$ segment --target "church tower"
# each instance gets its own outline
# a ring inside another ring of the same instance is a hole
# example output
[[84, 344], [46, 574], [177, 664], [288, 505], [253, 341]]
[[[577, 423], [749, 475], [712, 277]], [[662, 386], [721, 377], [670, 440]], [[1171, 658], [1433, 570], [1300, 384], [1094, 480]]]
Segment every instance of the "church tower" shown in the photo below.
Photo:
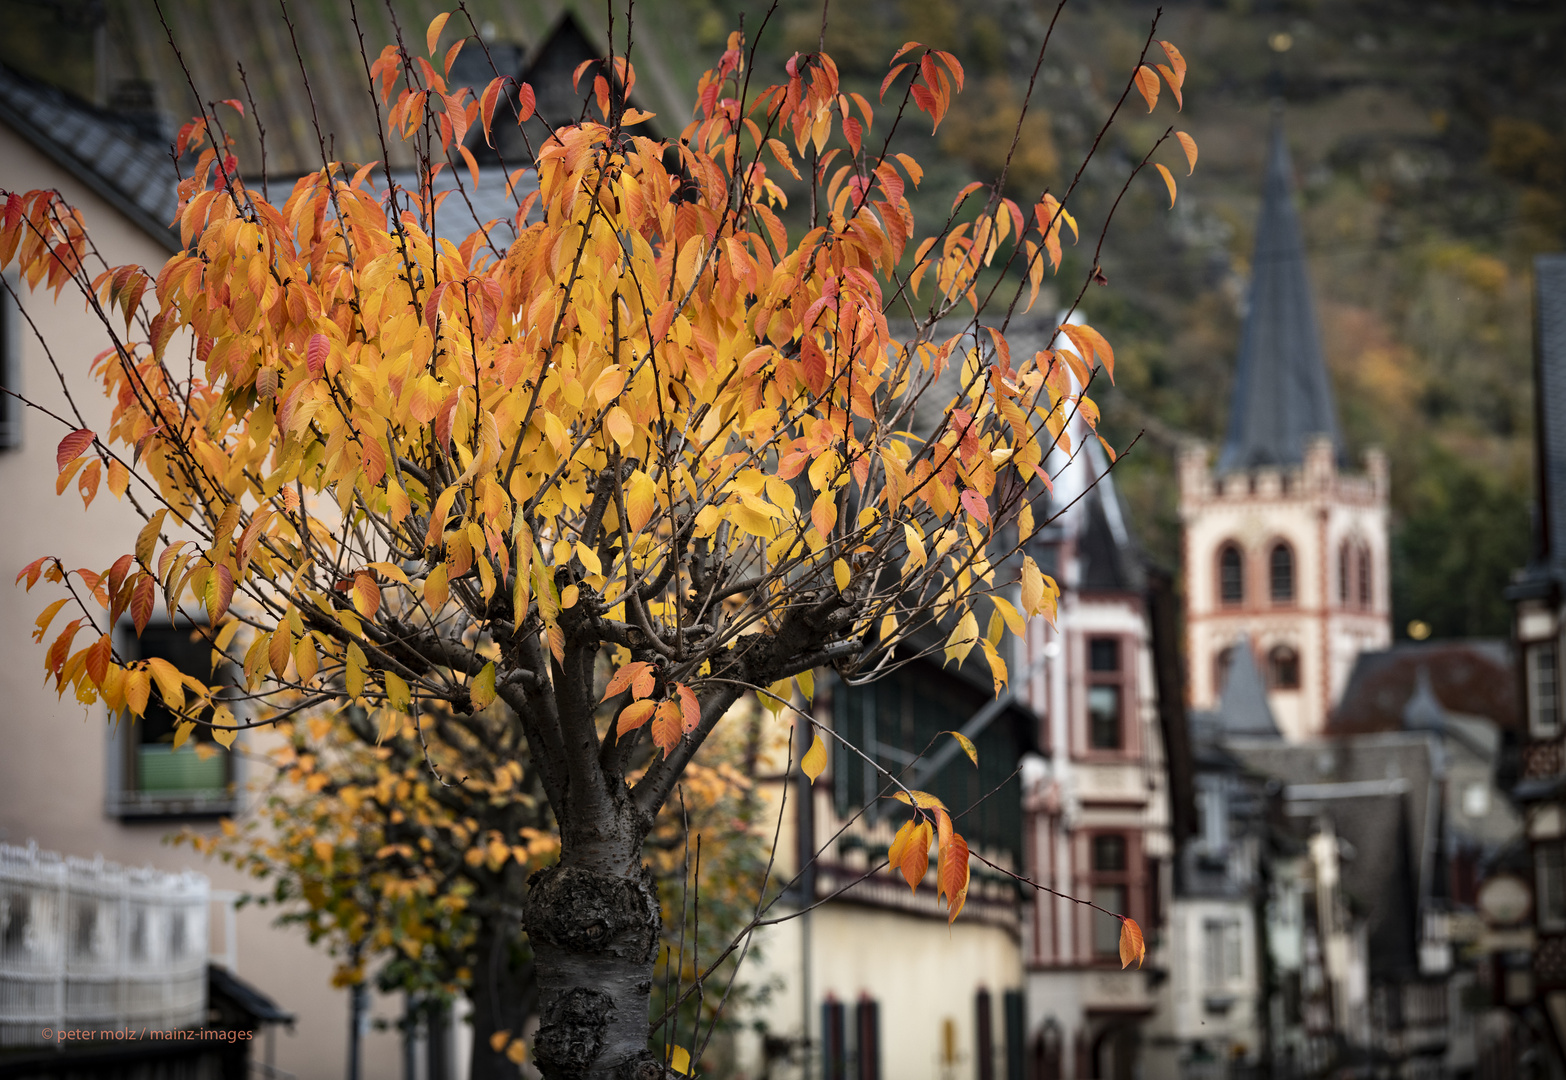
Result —
[[1263, 204], [1257, 227], [1251, 282], [1225, 440], [1213, 469], [1205, 446], [1189, 448], [1181, 456], [1179, 475], [1186, 589], [1188, 685], [1192, 708], [1215, 709], [1236, 648], [1248, 648], [1265, 681], [1268, 701], [1283, 737], [1295, 742], [1321, 733], [1360, 651], [1386, 648], [1391, 642], [1388, 536], [1388, 467], [1379, 449], [1366, 453], [1363, 474], [1347, 473], [1333, 398], [1319, 342], [1299, 224], [1293, 201], [1292, 167], [1280, 122], [1271, 134]]

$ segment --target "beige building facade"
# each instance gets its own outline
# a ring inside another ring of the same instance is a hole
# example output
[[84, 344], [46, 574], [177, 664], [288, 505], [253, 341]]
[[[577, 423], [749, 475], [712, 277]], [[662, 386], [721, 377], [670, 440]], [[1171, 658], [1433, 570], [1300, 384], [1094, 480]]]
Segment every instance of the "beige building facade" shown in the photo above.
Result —
[[[234, 792], [199, 806], [193, 801], [136, 806], [127, 785], [127, 755], [138, 752], [130, 733], [115, 726], [101, 704], [86, 707], [44, 685], [44, 648], [31, 638], [36, 617], [57, 595], [51, 585], [8, 587], [17, 570], [41, 555], [58, 555], [67, 566], [104, 570], [130, 546], [142, 520], [104, 489], [88, 513], [73, 486], [57, 497], [55, 455], [59, 440], [71, 427], [31, 410], [8, 414], [7, 447], [0, 451], [0, 495], [7, 519], [0, 533], [0, 564], [8, 586], [0, 589], [0, 700], [5, 702], [0, 718], [0, 842], [88, 859], [99, 856], [129, 868], [149, 867], [171, 872], [194, 870], [210, 877], [215, 904], [210, 916], [210, 954], [296, 1017], [292, 1029], [278, 1034], [269, 1060], [281, 1076], [335, 1080], [346, 1073], [351, 994], [331, 987], [332, 958], [308, 945], [302, 930], [275, 928], [276, 909], [247, 905], [230, 916], [226, 909], [234, 897], [258, 884], [168, 839], [184, 827], [210, 833], [218, 827], [217, 809], [244, 813], [243, 785], [263, 774], [265, 736], [242, 736], [219, 764]], [[50, 293], [20, 291], [22, 317], [7, 293], [6, 386], [62, 417], [73, 418], [78, 407], [84, 427], [106, 429], [110, 404], [93, 389], [88, 366], [109, 344], [101, 326], [68, 287], [56, 303]], [[112, 190], [83, 163], [71, 162], [64, 147], [48, 153], [15, 122], [0, 122], [0, 187], [9, 192], [53, 187], [82, 212], [98, 250], [111, 266], [132, 262], [156, 269], [170, 254], [154, 213]], [[364, 1077], [396, 1076], [402, 1055], [396, 1031], [375, 1030], [373, 1020], [396, 1021], [401, 1001], [374, 999], [366, 1019]], [[69, 400], [49, 364], [45, 342], [71, 385]], [[258, 1046], [252, 1060], [264, 1062], [269, 1052]]]

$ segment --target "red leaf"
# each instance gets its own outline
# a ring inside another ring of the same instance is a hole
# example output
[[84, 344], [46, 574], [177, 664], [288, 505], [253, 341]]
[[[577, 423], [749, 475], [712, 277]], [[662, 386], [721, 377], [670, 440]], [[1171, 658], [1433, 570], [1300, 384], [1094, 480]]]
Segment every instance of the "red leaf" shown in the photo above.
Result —
[[976, 489], [968, 488], [961, 493], [960, 500], [961, 504], [973, 517], [986, 524], [989, 522], [989, 512], [986, 500]]
[[109, 634], [105, 633], [93, 645], [89, 646], [84, 657], [86, 670], [92, 682], [96, 685], [101, 685], [107, 673], [112, 653], [112, 646]]
[[144, 572], [137, 580], [132, 593], [130, 609], [138, 637], [144, 631], [149, 622], [155, 606], [155, 591], [156, 579], [150, 574]]
[[214, 624], [221, 620], [228, 610], [235, 588], [235, 582], [231, 572], [225, 564], [219, 564], [214, 571], [209, 586], [210, 591], [209, 614], [210, 621]]
[[62, 473], [67, 466], [84, 452], [95, 441], [95, 434], [91, 430], [83, 428], [67, 434], [60, 442], [57, 449], [57, 470]]
[[327, 360], [330, 352], [330, 341], [324, 334], [319, 333], [311, 336], [308, 344], [306, 357], [308, 366], [313, 376], [318, 377], [324, 374]]
[[27, 587], [29, 591], [39, 578], [42, 565], [49, 557], [45, 556], [37, 559], [25, 566], [18, 574], [14, 583], [20, 583], [24, 577], [27, 578]]
[[523, 82], [518, 93], [518, 124], [528, 121], [533, 116], [535, 109], [535, 94], [531, 85]]

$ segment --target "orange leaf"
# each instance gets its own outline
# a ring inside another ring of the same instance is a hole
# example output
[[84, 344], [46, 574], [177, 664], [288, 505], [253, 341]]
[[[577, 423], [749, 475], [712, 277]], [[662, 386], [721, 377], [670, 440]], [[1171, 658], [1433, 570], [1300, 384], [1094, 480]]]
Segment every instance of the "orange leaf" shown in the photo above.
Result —
[[1192, 174], [1197, 160], [1198, 150], [1195, 140], [1185, 132], [1178, 130], [1175, 134], [1183, 149], [1189, 164], [1188, 176]]
[[1159, 94], [1159, 80], [1157, 74], [1149, 67], [1142, 65], [1137, 70], [1135, 74], [1135, 84], [1147, 104], [1149, 113], [1153, 111]]
[[1177, 103], [1177, 110], [1183, 111], [1183, 96], [1178, 76], [1166, 65], [1157, 65], [1157, 71], [1162, 75]]
[[1143, 934], [1135, 920], [1128, 917], [1122, 917], [1122, 925], [1119, 942], [1119, 951], [1123, 969], [1129, 966], [1134, 959], [1140, 969], [1142, 965], [1146, 951]]
[[[606, 701], [615, 695], [625, 691], [639, 675], [653, 666], [649, 663], [644, 661], [636, 661], [628, 664], [618, 670], [612, 677], [608, 684], [601, 700]], [[644, 693], [637, 697], [646, 697]]]
[[1160, 39], [1159, 43], [1170, 60], [1179, 83], [1183, 86], [1183, 81], [1187, 68], [1186, 62], [1179, 49], [1169, 42]]
[[639, 728], [644, 725], [651, 716], [657, 704], [650, 700], [640, 700], [628, 705], [619, 715], [616, 734], [618, 738], [628, 732]]
[[684, 731], [689, 732], [694, 731], [700, 722], [701, 716], [699, 703], [693, 691], [683, 683], [675, 683], [675, 690], [682, 710], [683, 726]]
[[208, 607], [210, 621], [214, 624], [220, 621], [227, 611], [235, 589], [235, 582], [231, 572], [225, 564], [219, 564], [212, 575], [208, 586], [210, 593]]
[[95, 440], [95, 433], [86, 428], [73, 431], [65, 436], [58, 445], [56, 458], [58, 471], [63, 473], [68, 464], [81, 455]]
[[651, 733], [654, 744], [664, 751], [665, 757], [678, 744], [683, 734], [682, 715], [679, 703], [671, 699], [659, 703], [651, 727]]
[[485, 135], [486, 144], [492, 147], [491, 130], [493, 116], [502, 88], [503, 78], [497, 76], [487, 86], [480, 99], [480, 114], [482, 129]]
[[1171, 173], [1165, 166], [1160, 163], [1155, 163], [1155, 167], [1163, 179], [1169, 193], [1170, 199], [1170, 206], [1174, 206], [1176, 195], [1176, 185]]
[[938, 883], [939, 893], [946, 897], [949, 908], [949, 922], [954, 921], [964, 905], [970, 878], [969, 849], [964, 839], [954, 831], [941, 846], [939, 856]]
[[450, 16], [451, 12], [444, 12], [434, 17], [427, 28], [427, 51], [430, 56], [434, 57], [440, 35]]
[[381, 602], [381, 592], [371, 571], [361, 570], [354, 574], [352, 590], [354, 607], [365, 617], [374, 619]]
[[150, 620], [155, 604], [155, 590], [156, 580], [150, 573], [143, 573], [138, 579], [133, 589], [130, 607], [133, 620], [138, 636], [144, 631]]
[[918, 884], [922, 881], [928, 870], [929, 848], [932, 838], [932, 829], [930, 823], [924, 820], [909, 820], [900, 829], [889, 852], [889, 862], [902, 873], [911, 890], [916, 892]]
[[528, 121], [533, 116], [535, 108], [535, 93], [530, 84], [523, 83], [518, 92], [518, 124]]
[[107, 673], [112, 651], [110, 636], [106, 632], [92, 645], [88, 647], [85, 657], [85, 667], [92, 682], [96, 685], [101, 685]]

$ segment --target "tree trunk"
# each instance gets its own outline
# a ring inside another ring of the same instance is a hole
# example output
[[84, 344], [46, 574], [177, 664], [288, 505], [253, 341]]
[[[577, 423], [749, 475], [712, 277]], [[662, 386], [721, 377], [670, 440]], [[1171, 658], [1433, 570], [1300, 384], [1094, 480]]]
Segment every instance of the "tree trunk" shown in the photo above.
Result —
[[473, 1022], [473, 1043], [468, 1080], [519, 1080], [520, 1067], [506, 1056], [504, 1044], [498, 1052], [490, 1041], [496, 1032], [505, 1032], [514, 1038], [521, 1036], [526, 1021], [537, 1004], [537, 988], [533, 963], [525, 958], [515, 924], [500, 925], [487, 917], [481, 925], [475, 951], [475, 965], [472, 989]]
[[532, 876], [524, 907], [524, 920], [537, 964], [540, 1024], [534, 1039], [535, 1062], [548, 1080], [662, 1080], [666, 1071], [648, 1050], [650, 995], [661, 927], [659, 902], [651, 873], [641, 862], [639, 840], [622, 864], [624, 873], [611, 872], [600, 859], [573, 859], [569, 850], [563, 851], [561, 862]]

